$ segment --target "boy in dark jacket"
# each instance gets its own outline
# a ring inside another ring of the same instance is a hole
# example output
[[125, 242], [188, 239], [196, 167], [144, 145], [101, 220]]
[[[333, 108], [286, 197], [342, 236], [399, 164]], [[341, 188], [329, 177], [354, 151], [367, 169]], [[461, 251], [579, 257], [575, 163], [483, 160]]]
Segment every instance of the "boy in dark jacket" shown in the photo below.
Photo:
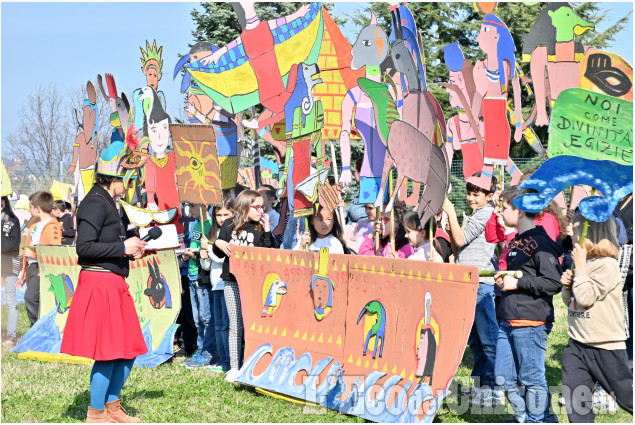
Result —
[[51, 213], [52, 216], [55, 217], [62, 226], [62, 245], [73, 245], [74, 243], [76, 231], [75, 229], [73, 217], [67, 209], [66, 202], [62, 200], [58, 200], [53, 202], [54, 204]]
[[[553, 296], [559, 293], [562, 288], [560, 281], [562, 272], [558, 259], [561, 253], [559, 247], [548, 235], [543, 227], [534, 225], [535, 215], [518, 209], [513, 205], [513, 200], [523, 194], [536, 192], [531, 189], [522, 189], [512, 186], [502, 192], [500, 198], [503, 203], [502, 216], [507, 227], [517, 227], [518, 235], [510, 242], [507, 257], [508, 271], [522, 271], [523, 275], [519, 280], [500, 272], [495, 276], [496, 283], [503, 291], [497, 310], [499, 325], [495, 371], [496, 377], [503, 377], [507, 397], [514, 410], [516, 422], [545, 422], [549, 406], [549, 395], [545, 372], [545, 362], [547, 339], [554, 320]], [[525, 391], [520, 391], [520, 386], [525, 386]]]

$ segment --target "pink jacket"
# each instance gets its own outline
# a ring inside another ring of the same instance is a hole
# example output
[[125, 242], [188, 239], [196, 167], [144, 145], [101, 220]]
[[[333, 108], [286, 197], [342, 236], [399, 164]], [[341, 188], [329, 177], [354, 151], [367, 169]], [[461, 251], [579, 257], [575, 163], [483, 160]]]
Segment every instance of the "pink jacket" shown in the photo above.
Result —
[[[358, 254], [368, 256], [375, 256], [375, 244], [373, 238], [366, 237], [360, 246]], [[413, 254], [414, 250], [410, 244], [407, 244], [402, 247], [396, 251], [399, 257], [405, 259], [409, 257]], [[385, 257], [390, 257], [392, 251], [390, 241], [383, 246], [382, 247], [380, 243], [380, 256]]]

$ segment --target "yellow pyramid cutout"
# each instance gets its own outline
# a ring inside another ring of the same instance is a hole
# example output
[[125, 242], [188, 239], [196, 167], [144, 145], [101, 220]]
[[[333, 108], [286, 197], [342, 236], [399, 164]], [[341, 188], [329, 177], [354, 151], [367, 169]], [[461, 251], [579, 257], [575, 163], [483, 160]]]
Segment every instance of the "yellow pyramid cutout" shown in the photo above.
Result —
[[342, 264], [341, 271], [344, 272], [346, 271], [346, 264], [344, 264], [346, 263]]
[[315, 341], [315, 333], [313, 333], [309, 340], [310, 341], [312, 342]]
[[248, 256], [246, 251], [244, 251], [243, 258], [244, 259], [248, 259]]
[[270, 327], [268, 326], [265, 331], [265, 334], [269, 334], [270, 330]]
[[258, 259], [258, 261], [262, 261], [262, 257], [259, 251], [258, 253], [257, 261]]
[[282, 333], [281, 336], [286, 336], [286, 328], [284, 328]]
[[281, 258], [280, 254], [278, 254], [276, 260], [276, 262], [280, 262], [282, 261]]
[[377, 273], [375, 271], [375, 268], [373, 264], [371, 268], [371, 273], [373, 274]]
[[401, 377], [404, 378], [405, 378], [405, 367], [400, 374]]
[[255, 325], [256, 327], [255, 321], [250, 328], [251, 331], [254, 331], [255, 329]]
[[442, 279], [442, 277], [440, 273], [439, 273], [437, 277], [437, 281], [440, 282], [444, 281]]
[[321, 333], [319, 337], [317, 342], [320, 343], [324, 342], [323, 333]]
[[383, 368], [382, 369], [383, 372], [387, 372], [388, 369], [387, 364], [388, 363], [385, 363]]
[[266, 259], [267, 262], [271, 262], [271, 259], [269, 254], [267, 254]]
[[354, 270], [358, 270], [358, 265], [359, 264], [355, 263]]
[[298, 262], [297, 264], [297, 257], [294, 257], [293, 265], [297, 266]]
[[252, 250], [250, 260], [253, 261], [255, 260], [255, 258]]
[[379, 274], [383, 275], [385, 274], [383, 266], [380, 266], [380, 269]]
[[452, 281], [453, 280], [454, 280], [453, 274], [450, 272], [448, 278], [448, 280]]
[[367, 271], [367, 267], [365, 262], [363, 265], [362, 271], [363, 270], [365, 272]]
[[296, 330], [296, 331], [293, 337], [295, 338], [299, 338], [299, 330]]
[[412, 371], [409, 377], [409, 380], [412, 381], [414, 377], [414, 373]]
[[369, 366], [369, 360], [367, 357], [365, 364], [364, 363], [364, 368], [368, 368]]
[[338, 263], [334, 263], [333, 266], [332, 271], [336, 272], [338, 271], [337, 264]]
[[329, 335], [329, 337], [327, 343], [329, 343], [329, 344], [333, 342], [332, 337], [332, 335]]
[[377, 360], [375, 360], [373, 365], [373, 369], [378, 369], [378, 364]]
[[300, 266], [303, 267], [305, 267], [305, 263], [302, 257], [301, 259]]
[[342, 344], [342, 342], [341, 335], [339, 335], [337, 340], [336, 343], [336, 344], [341, 346]]
[[351, 354], [348, 359], [348, 363], [352, 363], [351, 364], [353, 363], [353, 359], [352, 354]]
[[356, 363], [354, 364], [357, 366], [361, 366], [361, 358], [358, 357], [358, 359]]
[[258, 329], [257, 333], [260, 333], [258, 334], [262, 333], [263, 326], [261, 324]]
[[421, 279], [422, 277], [421, 273], [422, 272], [418, 271], [417, 276], [418, 279]]
[[308, 263], [309, 268], [312, 268], [313, 266], [312, 260], [309, 260], [309, 265]]
[[277, 335], [277, 327], [278, 326], [274, 327], [274, 329], [272, 333], [272, 335]]
[[410, 268], [408, 275], [408, 279], [413, 279], [413, 274], [411, 269]]
[[467, 271], [464, 275], [464, 280], [465, 282], [469, 282], [470, 280], [470, 273], [468, 272]]
[[285, 264], [290, 265], [290, 263], [289, 256], [286, 256], [285, 260]]
[[234, 256], [235, 258], [239, 258], [239, 252], [237, 251], [235, 251]]
[[397, 369], [395, 365], [391, 371], [391, 373], [395, 374], [397, 373]]
[[307, 333], [306, 330], [301, 339], [305, 341], [307, 340], [308, 331]]
[[430, 281], [432, 280], [431, 277], [430, 273], [428, 272], [426, 275], [426, 281]]

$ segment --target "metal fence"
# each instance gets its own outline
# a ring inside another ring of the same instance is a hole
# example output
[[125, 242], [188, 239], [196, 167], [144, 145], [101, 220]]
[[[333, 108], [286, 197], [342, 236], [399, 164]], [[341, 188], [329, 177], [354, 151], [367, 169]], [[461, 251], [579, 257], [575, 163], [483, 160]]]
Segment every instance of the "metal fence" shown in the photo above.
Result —
[[[463, 160], [459, 159], [455, 159], [452, 163], [451, 168], [451, 191], [447, 197], [453, 202], [458, 213], [466, 208], [467, 208], [465, 185], [465, 179], [463, 175]], [[542, 157], [535, 157], [533, 158], [518, 158], [512, 159], [516, 165], [523, 173], [533, 169], [534, 171], [547, 159]], [[511, 177], [505, 171], [503, 178], [498, 180], [503, 183], [505, 188], [510, 185]], [[496, 170], [495, 174], [498, 178], [498, 173]]]

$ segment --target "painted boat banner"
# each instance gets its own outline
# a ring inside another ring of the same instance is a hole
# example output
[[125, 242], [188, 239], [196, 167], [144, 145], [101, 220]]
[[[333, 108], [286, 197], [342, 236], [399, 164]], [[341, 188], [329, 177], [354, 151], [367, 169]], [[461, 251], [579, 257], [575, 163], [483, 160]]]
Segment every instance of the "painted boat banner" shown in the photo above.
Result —
[[329, 254], [327, 249], [317, 253], [232, 246], [231, 269], [239, 284], [245, 332], [245, 361], [237, 380], [242, 383], [282, 394], [378, 422], [431, 422], [448, 393], [448, 388], [462, 358], [473, 320], [478, 286], [478, 269], [474, 267], [427, 262]]
[[[130, 274], [126, 280], [134, 302], [148, 350], [147, 354], [137, 357], [134, 365], [152, 367], [157, 366], [173, 356], [173, 339], [177, 326], [175, 322], [181, 307], [181, 282], [176, 255], [173, 250], [161, 251], [130, 263]], [[74, 246], [36, 246], [40, 273], [40, 318], [36, 323], [24, 336], [14, 350], [20, 352], [32, 351], [59, 354], [61, 342], [69, 310], [78, 280], [81, 267], [77, 263], [77, 256]]]

